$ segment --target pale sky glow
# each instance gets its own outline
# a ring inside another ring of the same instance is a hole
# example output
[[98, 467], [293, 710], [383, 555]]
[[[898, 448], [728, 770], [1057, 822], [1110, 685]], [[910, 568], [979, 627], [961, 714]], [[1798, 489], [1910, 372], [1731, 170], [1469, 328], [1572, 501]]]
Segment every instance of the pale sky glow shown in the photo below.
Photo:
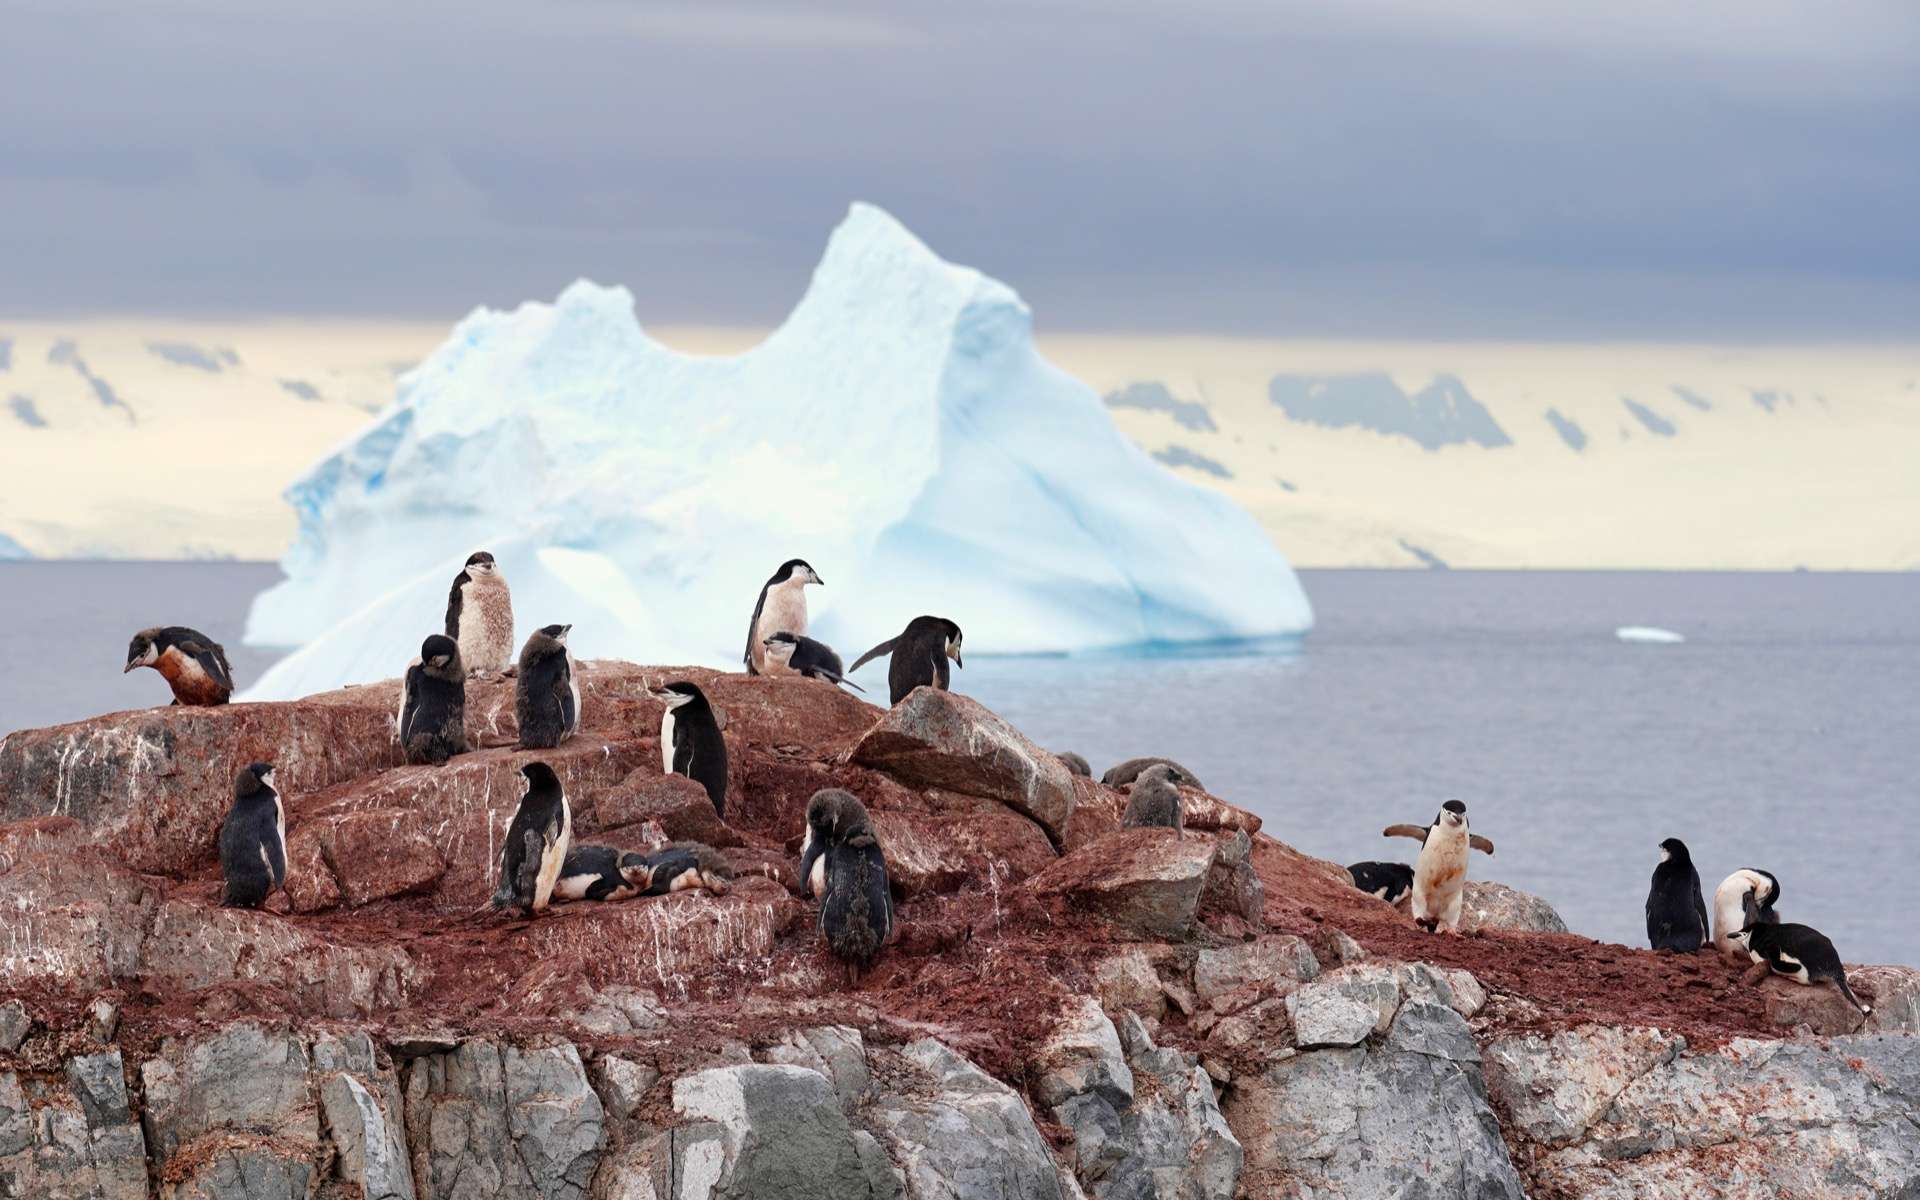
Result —
[[1050, 328], [1302, 336], [1849, 341], [1920, 337], [1920, 6], [1909, 3], [1442, 3], [1425, 0], [1140, 2], [662, 4], [585, 0], [280, 5], [211, 0], [161, 6], [129, 0], [0, 1], [0, 315], [452, 317], [475, 305], [550, 296], [580, 274], [632, 287], [646, 321], [769, 325], [792, 305], [829, 229], [854, 198], [885, 205], [943, 254], [1016, 283]]

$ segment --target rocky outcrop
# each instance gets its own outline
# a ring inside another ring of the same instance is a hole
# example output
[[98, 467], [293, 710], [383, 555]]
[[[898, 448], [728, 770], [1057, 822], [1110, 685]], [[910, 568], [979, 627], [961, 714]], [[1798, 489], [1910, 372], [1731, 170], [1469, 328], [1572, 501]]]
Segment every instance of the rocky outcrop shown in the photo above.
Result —
[[1493, 930], [1546, 933], [1567, 933], [1567, 926], [1549, 904], [1540, 898], [1499, 883], [1470, 880], [1465, 886], [1460, 928], [1465, 933]]
[[116, 1049], [70, 1057], [59, 1074], [50, 1079], [13, 1071], [0, 1071], [0, 1194], [56, 1200], [143, 1200], [148, 1195], [146, 1146], [141, 1128], [131, 1110], [122, 1056]]
[[1088, 847], [1068, 854], [1027, 883], [1039, 895], [1064, 897], [1075, 906], [1099, 912], [1118, 925], [1145, 935], [1172, 938], [1187, 936], [1195, 926], [1200, 898], [1217, 853], [1217, 843], [1210, 835], [1198, 834], [1183, 837], [1168, 829], [1127, 829], [1109, 836]]

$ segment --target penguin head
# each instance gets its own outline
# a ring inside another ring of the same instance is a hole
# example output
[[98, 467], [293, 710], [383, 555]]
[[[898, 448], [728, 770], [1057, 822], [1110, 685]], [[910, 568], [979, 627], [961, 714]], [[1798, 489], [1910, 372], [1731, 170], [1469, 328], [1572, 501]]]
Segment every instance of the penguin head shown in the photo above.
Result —
[[1137, 777], [1136, 784], [1146, 782], [1163, 782], [1175, 786], [1192, 783], [1191, 778], [1169, 763], [1159, 763], [1148, 768]]
[[277, 794], [275, 771], [274, 765], [267, 762], [254, 762], [241, 770], [236, 778], [235, 792], [237, 798], [243, 798], [263, 791], [270, 794]]
[[635, 852], [624, 852], [619, 859], [618, 872], [627, 884], [643, 891], [651, 886], [653, 870], [651, 863], [645, 855]]
[[156, 665], [164, 648], [161, 644], [160, 630], [157, 628], [140, 631], [131, 639], [125, 664], [123, 674], [141, 667], [151, 667]]
[[818, 790], [809, 801], [807, 819], [810, 839], [829, 845], [839, 843], [856, 833], [868, 831], [869, 818], [862, 802], [850, 792], [836, 787]]
[[946, 654], [955, 662], [956, 666], [963, 667], [962, 656], [962, 649], [963, 635], [960, 627], [956, 622], [942, 618], [941, 623], [944, 628], [946, 638], [945, 649]]
[[465, 571], [471, 577], [477, 578], [497, 574], [498, 569], [493, 555], [489, 552], [479, 551], [470, 556], [465, 565]]
[[563, 645], [566, 643], [571, 628], [571, 624], [552, 624], [541, 628], [539, 632], [554, 641]]
[[799, 639], [791, 632], [781, 631], [763, 640], [763, 644], [769, 658], [782, 663], [789, 662], [799, 646]]
[[558, 793], [561, 789], [561, 785], [556, 773], [546, 762], [534, 761], [523, 765], [520, 770], [526, 785], [523, 797], [537, 794]]
[[669, 710], [677, 709], [696, 700], [705, 699], [697, 685], [687, 681], [679, 681], [662, 686], [652, 691], [652, 695], [666, 704]]
[[458, 645], [453, 639], [443, 635], [436, 634], [426, 638], [422, 644], [420, 655], [422, 663], [426, 666], [444, 668], [456, 663], [458, 659]]
[[812, 584], [824, 586], [824, 582], [813, 568], [805, 560], [796, 558], [783, 563], [769, 582], [769, 587], [797, 581], [802, 586]]
[[1685, 864], [1690, 862], [1690, 854], [1684, 843], [1676, 838], [1667, 838], [1660, 843], [1661, 857], [1661, 862], [1668, 862], [1673, 861]]
[[1463, 827], [1467, 824], [1466, 807], [1463, 802], [1456, 800], [1450, 800], [1444, 803], [1436, 819], [1436, 824], [1442, 824], [1451, 827]]

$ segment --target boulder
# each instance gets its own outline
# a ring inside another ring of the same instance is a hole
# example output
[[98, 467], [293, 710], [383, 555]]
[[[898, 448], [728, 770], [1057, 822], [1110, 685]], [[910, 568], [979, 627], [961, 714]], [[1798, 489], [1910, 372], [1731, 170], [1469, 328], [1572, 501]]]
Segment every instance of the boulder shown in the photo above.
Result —
[[600, 829], [609, 830], [655, 821], [667, 840], [693, 840], [720, 847], [742, 845], [741, 838], [720, 817], [704, 787], [686, 776], [663, 773], [657, 761], [632, 771], [616, 785], [595, 792], [589, 801]]
[[749, 1064], [705, 1069], [674, 1081], [673, 1108], [686, 1122], [673, 1130], [674, 1196], [695, 1200], [753, 1200], [757, 1197], [814, 1196], [865, 1200], [873, 1194], [868, 1172], [833, 1088], [823, 1074], [800, 1066]]
[[1524, 1194], [1484, 1088], [1479, 1052], [1464, 1020], [1450, 1008], [1424, 999], [1403, 1004], [1380, 1044], [1305, 1052], [1271, 1063], [1255, 1074], [1236, 1074], [1225, 1116], [1248, 1156], [1244, 1185], [1250, 1194], [1284, 1196], [1399, 1196], [1438, 1195], [1521, 1199]]
[[1399, 1008], [1401, 996], [1398, 974], [1389, 966], [1366, 963], [1330, 971], [1287, 995], [1286, 1006], [1298, 1046], [1303, 1049], [1331, 1046], [1352, 1046], [1389, 1029]]
[[975, 885], [989, 888], [1014, 885], [1051, 865], [1057, 857], [1041, 826], [996, 802], [951, 795], [937, 812], [872, 811], [872, 819], [886, 855], [890, 878], [907, 897], [948, 892]]
[[1252, 842], [1246, 830], [1235, 830], [1220, 838], [1218, 851], [1205, 883], [1201, 902], [1204, 907], [1220, 909], [1239, 918], [1257, 929], [1261, 927], [1265, 898], [1264, 884], [1253, 869], [1251, 861]]
[[1096, 1002], [1083, 996], [1071, 999], [1055, 1030], [1041, 1046], [1034, 1076], [1034, 1099], [1051, 1108], [1075, 1096], [1096, 1095], [1116, 1110], [1126, 1108], [1133, 1100], [1134, 1082], [1114, 1026]]
[[404, 1111], [414, 1177], [421, 1200], [446, 1200], [483, 1195], [512, 1200], [585, 1200], [605, 1142], [604, 1109], [588, 1082], [578, 1051], [570, 1044], [523, 1048], [474, 1039], [448, 1054], [428, 1055], [411, 1061], [406, 1072]]
[[[447, 869], [447, 861], [426, 813], [410, 808], [371, 808], [325, 814], [300, 821], [288, 832], [289, 896], [296, 911], [309, 912], [343, 903], [351, 907], [434, 888]], [[317, 876], [310, 880], [298, 877], [309, 872]]]
[[851, 761], [883, 772], [910, 786], [938, 788], [999, 801], [1042, 825], [1056, 844], [1060, 841], [1072, 812], [1076, 794], [1073, 775], [1054, 756], [1034, 745], [1011, 725], [969, 697], [932, 688], [918, 689], [887, 713], [855, 745]]
[[1849, 967], [1847, 980], [1861, 1001], [1873, 1011], [1864, 1017], [1831, 985], [1802, 985], [1785, 977], [1767, 976], [1759, 984], [1768, 1022], [1788, 1031], [1805, 1025], [1817, 1034], [1832, 1036], [1857, 1032], [1920, 1033], [1920, 969], [1896, 966]]
[[1203, 1004], [1246, 988], [1258, 988], [1263, 995], [1282, 994], [1320, 974], [1319, 963], [1305, 940], [1292, 934], [1266, 935], [1252, 941], [1201, 950], [1195, 958], [1194, 979], [1196, 999]]
[[921, 1039], [888, 1056], [889, 1071], [882, 1076], [903, 1081], [880, 1092], [867, 1110], [871, 1128], [903, 1174], [903, 1195], [910, 1200], [1064, 1200], [1060, 1176], [1050, 1152], [1020, 1096], [935, 1039]]
[[1521, 932], [1566, 933], [1568, 927], [1547, 902], [1540, 898], [1499, 883], [1469, 880], [1465, 886], [1460, 930], [1467, 933], [1488, 930], [1503, 930]]
[[1211, 837], [1192, 835], [1183, 838], [1170, 829], [1126, 829], [1061, 858], [1056, 864], [1026, 882], [1040, 896], [1064, 896], [1076, 905], [1097, 911], [1119, 925], [1148, 936], [1174, 938], [1187, 936], [1194, 928], [1200, 895], [1217, 846]]
[[1165, 1013], [1167, 1004], [1165, 988], [1157, 970], [1155, 957], [1147, 946], [1129, 946], [1098, 960], [1093, 969], [1094, 994], [1103, 1008], [1114, 1010], [1129, 1009], [1157, 1018]]

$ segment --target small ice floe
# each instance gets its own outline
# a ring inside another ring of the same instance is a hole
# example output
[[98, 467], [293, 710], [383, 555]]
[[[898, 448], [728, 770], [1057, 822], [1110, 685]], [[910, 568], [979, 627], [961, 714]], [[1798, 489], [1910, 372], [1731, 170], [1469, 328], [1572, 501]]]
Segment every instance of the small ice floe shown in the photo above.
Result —
[[1619, 641], [1633, 643], [1666, 644], [1676, 644], [1685, 642], [1684, 636], [1677, 632], [1661, 628], [1648, 626], [1625, 626], [1616, 629], [1615, 636]]

